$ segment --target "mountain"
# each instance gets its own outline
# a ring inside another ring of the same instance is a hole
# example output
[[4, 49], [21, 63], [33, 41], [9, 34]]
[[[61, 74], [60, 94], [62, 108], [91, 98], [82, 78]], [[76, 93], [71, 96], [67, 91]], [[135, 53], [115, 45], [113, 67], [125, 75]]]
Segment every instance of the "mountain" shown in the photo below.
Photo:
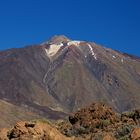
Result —
[[[103, 47], [92, 42], [71, 40], [64, 36], [56, 36], [45, 42], [39, 45], [35, 45], [29, 46], [22, 48], [12, 49], [0, 52], [0, 100], [14, 106], [16, 106], [25, 110], [31, 112], [35, 115], [41, 117], [46, 117], [55, 120], [64, 118], [70, 113], [93, 102], [103, 102], [108, 104], [112, 106], [114, 110], [121, 112], [132, 109], [140, 107], [140, 93], [139, 95], [140, 87], [140, 58], [130, 55], [126, 54]], [[4, 110], [1, 106], [0, 110]]]

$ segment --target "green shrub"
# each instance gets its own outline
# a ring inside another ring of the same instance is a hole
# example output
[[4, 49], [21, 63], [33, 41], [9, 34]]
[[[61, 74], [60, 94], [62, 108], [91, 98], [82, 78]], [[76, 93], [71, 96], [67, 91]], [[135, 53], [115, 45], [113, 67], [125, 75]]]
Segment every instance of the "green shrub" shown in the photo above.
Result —
[[130, 139], [126, 136], [119, 138], [119, 140], [128, 140]]
[[115, 137], [121, 140], [127, 140], [129, 136], [131, 131], [133, 128], [133, 126], [129, 125], [126, 125], [122, 126], [120, 129], [119, 127], [116, 133]]
[[104, 128], [105, 125], [105, 127], [111, 124], [110, 120], [102, 120], [101, 123]]

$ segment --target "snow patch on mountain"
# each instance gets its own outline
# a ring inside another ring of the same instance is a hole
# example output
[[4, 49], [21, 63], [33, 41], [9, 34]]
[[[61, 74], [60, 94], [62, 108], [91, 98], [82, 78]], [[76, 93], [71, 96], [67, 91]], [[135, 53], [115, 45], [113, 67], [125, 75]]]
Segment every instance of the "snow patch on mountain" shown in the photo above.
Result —
[[124, 61], [123, 57], [121, 60], [122, 64]]
[[117, 57], [113, 55], [112, 57], [115, 58]]
[[72, 45], [79, 46], [80, 42], [81, 41], [70, 41], [66, 44], [69, 46]]
[[95, 54], [91, 45], [89, 43], [88, 46], [90, 50], [92, 55], [95, 59], [96, 61], [97, 59], [96, 54]]
[[51, 44], [47, 50], [45, 47], [45, 50], [48, 56], [51, 57], [55, 55], [63, 45], [63, 43], [58, 43], [60, 44]]

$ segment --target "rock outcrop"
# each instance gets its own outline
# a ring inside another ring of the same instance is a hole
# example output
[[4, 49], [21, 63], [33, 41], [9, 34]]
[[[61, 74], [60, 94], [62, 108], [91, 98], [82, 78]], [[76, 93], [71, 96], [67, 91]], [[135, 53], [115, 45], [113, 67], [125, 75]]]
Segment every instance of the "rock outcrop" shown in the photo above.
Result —
[[133, 140], [139, 140], [140, 138], [140, 128], [136, 128], [132, 131], [131, 138]]
[[4, 129], [0, 131], [0, 140], [73, 140], [69, 138], [68, 138], [60, 133], [57, 129], [53, 128], [49, 123], [38, 121], [40, 122], [18, 122], [13, 128], [8, 130], [9, 129]]
[[140, 117], [138, 114], [138, 110], [136, 110], [129, 112], [121, 113], [123, 114], [115, 113], [109, 106], [102, 103], [94, 103], [88, 107], [80, 110], [69, 116], [69, 121], [64, 121], [57, 124], [58, 128], [64, 135], [72, 137], [72, 136], [85, 138], [89, 137], [92, 139], [110, 140], [121, 139], [127, 139], [125, 140], [135, 139], [135, 140], [140, 136], [140, 132], [139, 128], [137, 129], [134, 128], [139, 127], [138, 120], [139, 122]]

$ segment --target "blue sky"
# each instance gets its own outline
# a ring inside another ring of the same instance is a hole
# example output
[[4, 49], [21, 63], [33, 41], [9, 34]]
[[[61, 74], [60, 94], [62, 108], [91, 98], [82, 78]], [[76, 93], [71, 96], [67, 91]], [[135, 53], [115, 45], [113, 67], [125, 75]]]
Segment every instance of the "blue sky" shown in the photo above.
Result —
[[60, 35], [62, 34], [72, 39], [79, 40], [84, 40], [93, 41], [97, 43], [113, 49], [132, 54], [140, 56], [140, 0], [1, 0], [0, 3], [0, 50], [4, 50], [10, 48], [24, 47], [26, 45], [34, 44], [38, 44], [45, 41], [51, 37], [55, 35]]

